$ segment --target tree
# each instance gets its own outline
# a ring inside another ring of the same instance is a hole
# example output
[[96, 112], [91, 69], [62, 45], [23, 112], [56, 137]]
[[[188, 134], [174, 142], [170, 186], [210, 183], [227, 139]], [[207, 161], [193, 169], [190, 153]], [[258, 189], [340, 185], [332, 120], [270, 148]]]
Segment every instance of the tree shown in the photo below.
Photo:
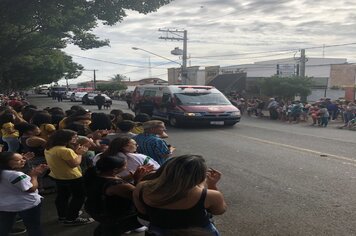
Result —
[[98, 83], [97, 86], [97, 90], [102, 91], [107, 91], [111, 92], [123, 90], [127, 89], [127, 86], [125, 84], [114, 82], [111, 82], [107, 83]]
[[267, 96], [272, 97], [280, 97], [286, 99], [292, 99], [298, 95], [302, 97], [305, 97], [311, 94], [311, 87], [313, 84], [310, 78], [306, 77], [282, 77], [274, 76], [265, 79], [260, 83], [261, 93]]
[[[98, 26], [98, 22], [107, 25], [113, 25], [122, 21], [126, 15], [125, 10], [133, 10], [145, 14], [156, 10], [161, 6], [169, 3], [172, 0], [132, 0], [128, 1], [108, 0], [32, 0], [0, 0], [0, 81], [3, 88], [12, 88], [15, 84], [19, 87], [32, 86], [57, 81], [66, 75], [77, 76], [81, 69], [80, 65], [74, 63], [70, 57], [64, 54], [61, 50], [69, 44], [73, 44], [85, 50], [109, 45], [109, 40], [105, 39], [100, 39], [91, 31]], [[74, 68], [76, 73], [72, 73]]]
[[97, 89], [101, 91], [107, 91], [111, 92], [123, 90], [127, 89], [127, 86], [122, 82], [125, 81], [130, 80], [130, 78], [126, 76], [118, 74], [117, 74], [112, 77], [111, 78], [111, 82], [105, 83], [98, 83], [97, 85]]
[[126, 81], [130, 81], [130, 78], [124, 75], [118, 74], [114, 75], [111, 79], [113, 81], [119, 82]]

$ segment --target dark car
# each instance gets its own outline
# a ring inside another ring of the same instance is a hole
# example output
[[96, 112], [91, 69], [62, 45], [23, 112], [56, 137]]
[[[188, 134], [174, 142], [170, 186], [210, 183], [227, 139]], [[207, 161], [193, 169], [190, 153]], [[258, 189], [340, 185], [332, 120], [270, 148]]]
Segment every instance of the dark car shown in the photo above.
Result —
[[[82, 99], [82, 104], [85, 105], [95, 105], [96, 103], [94, 99], [94, 97], [98, 95], [97, 93], [88, 93], [84, 95]], [[101, 94], [104, 98], [105, 96], [105, 102], [111, 104], [112, 104], [112, 99], [105, 94]]]

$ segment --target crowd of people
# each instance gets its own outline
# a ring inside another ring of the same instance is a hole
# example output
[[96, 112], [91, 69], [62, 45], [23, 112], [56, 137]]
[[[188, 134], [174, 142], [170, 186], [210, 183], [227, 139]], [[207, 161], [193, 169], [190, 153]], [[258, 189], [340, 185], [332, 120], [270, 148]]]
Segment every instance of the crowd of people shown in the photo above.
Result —
[[347, 128], [352, 130], [356, 130], [356, 102], [337, 100], [332, 101], [330, 98], [322, 98], [315, 102], [311, 103], [298, 101], [299, 100], [292, 101], [290, 100], [286, 101], [282, 99], [272, 98], [265, 100], [256, 98], [248, 99], [238, 96], [230, 96], [230, 101], [244, 113], [246, 111], [248, 116], [253, 116], [260, 117], [269, 116], [270, 119], [284, 121], [290, 123], [299, 123], [300, 121], [307, 122], [311, 117], [311, 126], [327, 127], [331, 120], [339, 120], [343, 122], [343, 125], [338, 128]]
[[110, 114], [92, 113], [80, 106], [72, 106], [70, 110], [64, 111], [58, 107], [47, 108], [42, 110], [30, 104], [23, 97], [17, 95], [2, 97], [0, 111], [1, 144], [0, 163], [0, 189], [2, 200], [0, 204], [0, 235], [5, 236], [19, 231], [13, 226], [17, 219], [22, 220], [30, 236], [43, 236], [41, 213], [43, 194], [48, 189], [54, 189], [56, 194], [55, 205], [57, 211], [58, 223], [67, 226], [76, 226], [89, 224], [95, 221], [99, 223], [92, 234], [97, 235], [119, 235], [133, 231], [145, 231], [145, 235], [220, 235], [212, 221], [212, 215], [219, 215], [224, 213], [227, 207], [222, 194], [217, 188], [217, 184], [221, 177], [221, 172], [208, 167], [203, 157], [189, 154], [180, 156], [174, 156], [175, 148], [167, 142], [168, 136], [164, 122], [157, 120], [150, 120], [150, 116], [143, 113], [135, 115], [117, 110], [111, 110]]

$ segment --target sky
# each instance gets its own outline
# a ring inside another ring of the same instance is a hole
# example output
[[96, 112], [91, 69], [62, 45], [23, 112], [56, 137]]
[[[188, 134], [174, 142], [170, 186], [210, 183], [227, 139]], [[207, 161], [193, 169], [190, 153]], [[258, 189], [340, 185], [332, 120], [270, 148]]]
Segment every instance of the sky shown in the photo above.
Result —
[[[110, 47], [105, 47], [83, 51], [76, 46], [70, 45], [64, 51], [72, 56], [74, 61], [83, 65], [86, 70], [82, 75], [69, 83], [75, 83], [93, 80], [93, 72], [95, 68], [97, 80], [109, 80], [116, 74], [122, 74], [133, 80], [137, 80], [150, 77], [156, 77], [167, 80], [167, 68], [178, 67], [181, 62], [181, 57], [169, 53], [176, 47], [183, 48], [183, 41], [166, 41], [158, 37], [177, 37], [179, 36], [158, 31], [158, 29], [169, 29], [188, 30], [188, 66], [212, 66], [217, 65], [224, 66], [246, 64], [274, 59], [299, 57], [301, 48], [306, 49], [306, 57], [345, 58], [351, 63], [356, 62], [356, 0], [350, 0], [206, 0], [176, 0], [152, 13], [145, 15], [132, 11], [126, 11], [127, 15], [122, 22], [112, 26], [99, 25], [93, 32], [102, 39], [110, 39]], [[133, 50], [132, 47], [137, 47], [177, 62], [175, 63], [141, 50]], [[62, 80], [60, 84], [66, 83]]]

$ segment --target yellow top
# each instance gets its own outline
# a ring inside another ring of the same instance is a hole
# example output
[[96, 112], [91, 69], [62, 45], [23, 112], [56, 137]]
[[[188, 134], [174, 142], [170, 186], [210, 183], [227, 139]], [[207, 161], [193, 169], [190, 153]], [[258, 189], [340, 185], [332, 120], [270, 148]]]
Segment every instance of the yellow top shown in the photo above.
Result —
[[59, 122], [58, 129], [64, 129], [65, 128], [65, 124], [67, 117], [65, 117]]
[[47, 163], [49, 166], [51, 171], [49, 175], [54, 178], [56, 179], [63, 180], [67, 180], [76, 179], [82, 177], [81, 169], [78, 167], [73, 167], [75, 168], [70, 167], [66, 161], [76, 159], [78, 156], [73, 150], [64, 146], [56, 146], [48, 150], [45, 150], [45, 156]]
[[56, 130], [55, 126], [52, 124], [42, 124], [40, 127], [40, 137], [46, 140], [47, 142], [48, 140], [50, 135], [52, 135]]
[[135, 134], [140, 134], [144, 133], [143, 125], [140, 123], [136, 123], [135, 127], [133, 128], [131, 132]]
[[2, 137], [7, 138], [7, 137], [11, 137], [18, 138], [19, 136], [19, 131], [14, 128], [14, 124], [10, 122], [8, 122], [3, 124], [1, 129]]

